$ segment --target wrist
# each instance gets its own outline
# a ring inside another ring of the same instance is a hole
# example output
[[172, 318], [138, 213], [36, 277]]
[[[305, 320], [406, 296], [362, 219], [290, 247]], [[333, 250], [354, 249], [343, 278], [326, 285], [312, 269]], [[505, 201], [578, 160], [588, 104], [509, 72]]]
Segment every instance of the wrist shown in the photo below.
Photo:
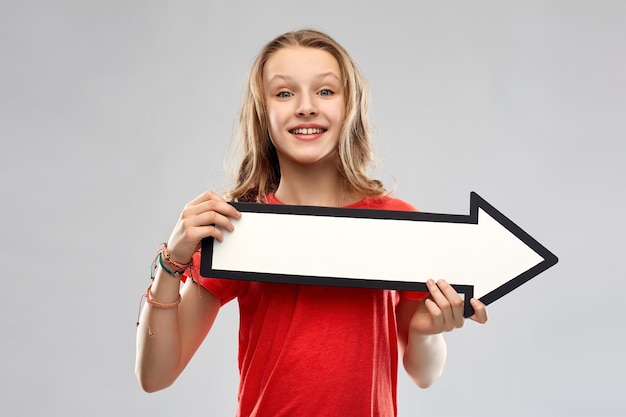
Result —
[[165, 260], [162, 253], [158, 253], [156, 260], [161, 269], [168, 274], [177, 279], [179, 279], [183, 273], [187, 269], [179, 269], [175, 266]]
[[439, 332], [435, 329], [430, 327], [425, 327], [411, 326], [409, 329], [409, 333], [408, 335], [412, 342], [416, 344], [426, 344], [431, 343], [435, 340], [440, 336], [441, 336], [441, 332]]
[[429, 343], [433, 340], [435, 335], [430, 334], [426, 334], [419, 332], [415, 331], [411, 331], [409, 335], [411, 343], [414, 344], [425, 344]]
[[187, 263], [181, 263], [172, 259], [167, 247], [167, 243], [163, 242], [160, 245], [152, 265], [152, 270], [151, 279], [155, 279], [155, 273], [158, 267], [166, 273], [177, 279], [179, 279], [188, 268], [192, 266], [193, 259]]
[[181, 261], [182, 257], [174, 255], [171, 253], [166, 242], [162, 242], [160, 246], [160, 251], [162, 255], [163, 260], [168, 264], [177, 269], [182, 270], [188, 268], [192, 263], [192, 257], [189, 257], [186, 262]]

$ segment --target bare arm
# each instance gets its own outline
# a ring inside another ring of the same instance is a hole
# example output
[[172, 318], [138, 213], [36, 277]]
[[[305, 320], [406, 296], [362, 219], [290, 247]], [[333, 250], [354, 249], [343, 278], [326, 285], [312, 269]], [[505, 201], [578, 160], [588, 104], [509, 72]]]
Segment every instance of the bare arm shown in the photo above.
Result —
[[422, 301], [413, 300], [402, 298], [397, 307], [398, 332], [399, 340], [399, 352], [404, 368], [415, 384], [422, 388], [426, 388], [432, 384], [442, 373], [446, 358], [447, 352], [447, 347], [442, 334], [435, 334], [431, 335], [423, 334], [410, 328], [411, 319], [419, 308]]
[[[189, 362], [208, 333], [219, 311], [221, 300], [190, 280], [185, 283], [181, 290], [179, 281], [158, 266], [150, 292], [150, 297], [159, 303], [165, 304], [174, 303], [178, 298], [180, 292], [181, 302], [173, 308], [161, 308], [146, 303], [141, 314], [137, 331], [135, 371], [140, 384], [145, 391], [151, 392], [166, 388], [174, 382]], [[232, 231], [233, 226], [229, 218], [240, 218], [239, 212], [217, 195], [207, 191], [185, 206], [168, 242], [168, 249], [173, 260], [180, 263], [187, 263], [198, 249], [203, 238], [211, 236], [220, 241], [223, 239], [223, 230]]]
[[[220, 300], [212, 294], [188, 279], [181, 290], [181, 301], [177, 308], [158, 308], [145, 304], [137, 331], [136, 374], [143, 389], [148, 392], [153, 392], [167, 387], [173, 383], [186, 366], [208, 333], [218, 313], [220, 306]], [[152, 297], [160, 302], [174, 302], [178, 296], [178, 282], [164, 272], [158, 272], [151, 290]]]
[[[463, 301], [453, 288], [444, 280], [440, 280], [436, 283], [430, 279], [427, 284], [430, 292], [429, 296], [422, 300], [413, 300], [402, 298], [396, 308], [400, 355], [405, 369], [413, 381], [421, 388], [427, 388], [439, 378], [443, 371], [447, 353], [447, 347], [442, 333], [463, 326], [465, 320], [463, 316]], [[487, 320], [486, 307], [480, 301], [473, 299], [469, 301], [476, 312], [471, 319], [484, 324]]]

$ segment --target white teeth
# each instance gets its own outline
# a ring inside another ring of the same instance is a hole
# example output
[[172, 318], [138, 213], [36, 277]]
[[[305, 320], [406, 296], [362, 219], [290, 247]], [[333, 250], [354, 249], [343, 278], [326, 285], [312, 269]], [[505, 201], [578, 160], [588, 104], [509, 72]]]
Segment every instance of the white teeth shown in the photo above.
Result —
[[308, 135], [315, 134], [323, 133], [325, 129], [317, 128], [297, 128], [299, 129], [295, 129], [291, 130], [291, 133], [296, 134], [304, 134]]

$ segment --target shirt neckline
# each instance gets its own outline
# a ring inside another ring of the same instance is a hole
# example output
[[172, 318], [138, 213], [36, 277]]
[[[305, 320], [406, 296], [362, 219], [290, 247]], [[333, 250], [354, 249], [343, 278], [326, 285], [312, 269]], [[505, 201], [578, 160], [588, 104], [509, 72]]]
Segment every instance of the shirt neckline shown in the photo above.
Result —
[[[274, 193], [273, 192], [268, 194], [267, 194], [265, 198], [263, 199], [265, 203], [270, 204], [274, 204], [285, 205], [285, 203], [284, 203], [277, 198], [276, 197]], [[348, 205], [343, 206], [340, 208], [348, 208], [361, 205], [367, 200], [367, 197], [366, 197], [359, 200], [357, 201]]]

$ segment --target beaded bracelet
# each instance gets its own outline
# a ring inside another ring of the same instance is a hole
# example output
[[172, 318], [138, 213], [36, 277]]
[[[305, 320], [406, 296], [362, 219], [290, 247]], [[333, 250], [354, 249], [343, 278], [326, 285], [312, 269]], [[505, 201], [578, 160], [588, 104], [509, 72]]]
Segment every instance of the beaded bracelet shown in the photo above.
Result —
[[173, 270], [173, 271], [169, 269], [164, 265], [163, 260], [162, 254], [160, 251], [157, 256], [157, 259], [160, 266], [165, 272], [177, 279], [181, 279], [180, 278], [185, 269], [178, 271], [180, 270]]
[[182, 298], [181, 297], [180, 293], [179, 292], [178, 298], [175, 302], [169, 303], [161, 303], [155, 300], [151, 297], [151, 290], [152, 284], [150, 284], [150, 285], [147, 289], [145, 294], [146, 302], [149, 304], [154, 306], [158, 308], [173, 308], [180, 304]]
[[181, 270], [185, 270], [186, 269], [191, 265], [193, 261], [192, 260], [189, 262], [185, 264], [177, 262], [172, 259], [167, 247], [167, 243], [163, 242], [160, 246], [160, 250], [166, 261], [175, 267]]
[[[145, 294], [142, 294], [139, 303], [138, 315], [136, 325], [138, 327], [140, 323], [140, 319], [141, 313], [142, 302], [145, 297], [147, 304], [151, 305], [157, 308], [162, 308], [166, 309], [173, 308], [177, 307], [180, 303], [182, 299], [179, 292], [178, 298], [175, 302], [171, 303], [161, 303], [155, 300], [151, 296], [151, 290], [152, 284], [150, 284], [147, 289]], [[154, 334], [149, 323], [147, 323], [147, 328], [148, 334], [151, 338]]]

